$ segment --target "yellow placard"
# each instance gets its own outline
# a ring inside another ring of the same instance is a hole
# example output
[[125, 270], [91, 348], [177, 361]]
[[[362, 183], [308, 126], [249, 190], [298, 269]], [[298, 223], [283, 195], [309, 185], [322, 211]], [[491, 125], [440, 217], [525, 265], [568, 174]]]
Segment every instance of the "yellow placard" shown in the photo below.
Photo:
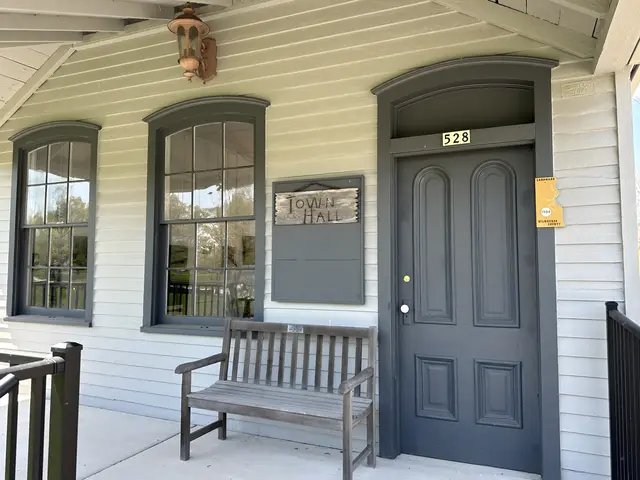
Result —
[[535, 179], [536, 213], [536, 223], [538, 228], [543, 228], [564, 227], [565, 225], [563, 218], [563, 207], [556, 203], [559, 192], [556, 187], [556, 177], [542, 177]]

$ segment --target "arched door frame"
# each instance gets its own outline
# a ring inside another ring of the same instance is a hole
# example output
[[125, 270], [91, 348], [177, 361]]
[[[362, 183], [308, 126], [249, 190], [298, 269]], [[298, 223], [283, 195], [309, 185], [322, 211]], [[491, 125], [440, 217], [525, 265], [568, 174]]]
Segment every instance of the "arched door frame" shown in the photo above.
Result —
[[[552, 60], [513, 56], [490, 56], [459, 59], [417, 69], [385, 82], [372, 90], [378, 100], [378, 195], [378, 281], [380, 414], [380, 456], [393, 459], [402, 452], [400, 441], [398, 335], [399, 327], [397, 290], [398, 278], [395, 251], [396, 222], [395, 215], [396, 203], [397, 139], [394, 143], [398, 107], [414, 99], [462, 85], [469, 87], [498, 82], [502, 84], [530, 85], [534, 93], [534, 108], [535, 124], [526, 129], [531, 138], [513, 139], [511, 130], [502, 144], [499, 136], [489, 135], [484, 144], [474, 142], [474, 148], [517, 143], [533, 143], [535, 150], [535, 177], [553, 176], [552, 118], [551, 103], [551, 69], [558, 64]], [[537, 280], [539, 307], [541, 438], [541, 470], [544, 480], [559, 480], [561, 475], [560, 456], [559, 400], [555, 258], [555, 229], [547, 228], [536, 230]], [[514, 127], [500, 127], [492, 130], [496, 133]], [[428, 153], [418, 148], [415, 154]], [[410, 144], [410, 140], [404, 138], [403, 143]]]

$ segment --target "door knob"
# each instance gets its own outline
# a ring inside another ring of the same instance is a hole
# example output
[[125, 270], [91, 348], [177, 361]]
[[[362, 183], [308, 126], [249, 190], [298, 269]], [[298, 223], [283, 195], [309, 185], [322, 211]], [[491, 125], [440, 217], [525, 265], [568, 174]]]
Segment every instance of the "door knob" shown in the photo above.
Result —
[[409, 313], [410, 309], [408, 305], [404, 304], [400, 306], [400, 309], [401, 313], [405, 314]]

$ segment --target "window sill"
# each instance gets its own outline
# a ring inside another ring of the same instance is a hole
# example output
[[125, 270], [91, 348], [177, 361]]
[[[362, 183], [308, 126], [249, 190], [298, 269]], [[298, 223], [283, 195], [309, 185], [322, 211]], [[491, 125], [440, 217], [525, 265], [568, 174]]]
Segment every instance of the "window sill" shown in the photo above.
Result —
[[163, 325], [144, 326], [140, 328], [140, 332], [149, 333], [165, 334], [184, 335], [207, 336], [216, 337], [223, 337], [224, 333], [224, 326], [208, 326], [186, 325], [181, 325], [161, 324]]
[[26, 315], [20, 315], [7, 317], [3, 318], [5, 322], [46, 324], [53, 325], [77, 326], [82, 327], [91, 327], [91, 322], [84, 318], [74, 317], [56, 316], [34, 315], [24, 314]]

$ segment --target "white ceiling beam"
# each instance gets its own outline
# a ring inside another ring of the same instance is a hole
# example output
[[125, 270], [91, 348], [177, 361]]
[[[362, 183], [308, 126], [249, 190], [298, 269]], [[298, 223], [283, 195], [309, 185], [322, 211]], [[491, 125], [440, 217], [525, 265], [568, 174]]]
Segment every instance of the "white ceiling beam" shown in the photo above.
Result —
[[578, 33], [524, 13], [500, 5], [486, 0], [435, 0], [435, 2], [457, 11], [514, 32], [524, 36], [583, 58], [591, 58], [595, 50], [596, 40], [589, 36]]
[[29, 32], [21, 31], [0, 31], [0, 43], [10, 43], [14, 44], [25, 43], [39, 44], [46, 43], [67, 43], [80, 42], [83, 38], [83, 34], [79, 32], [55, 32], [33, 31]]
[[59, 47], [54, 53], [34, 74], [6, 103], [0, 111], [0, 127], [2, 127], [7, 121], [33, 94], [70, 56], [75, 51], [72, 46], [67, 45]]
[[0, 30], [46, 31], [101, 32], [118, 32], [123, 30], [125, 25], [124, 20], [112, 18], [80, 17], [24, 14], [10, 13], [0, 13]]
[[156, 4], [130, 2], [119, 0], [6, 0], [0, 0], [0, 12], [12, 13], [36, 14], [91, 17], [123, 18], [142, 19], [168, 19], [173, 18], [173, 8]]
[[630, 63], [640, 37], [640, 20], [638, 14], [640, 10], [640, 0], [612, 0], [611, 8], [604, 21], [604, 27], [597, 43], [594, 72], [597, 74], [620, 71]]
[[554, 3], [597, 18], [604, 18], [608, 12], [611, 0], [552, 0]]

